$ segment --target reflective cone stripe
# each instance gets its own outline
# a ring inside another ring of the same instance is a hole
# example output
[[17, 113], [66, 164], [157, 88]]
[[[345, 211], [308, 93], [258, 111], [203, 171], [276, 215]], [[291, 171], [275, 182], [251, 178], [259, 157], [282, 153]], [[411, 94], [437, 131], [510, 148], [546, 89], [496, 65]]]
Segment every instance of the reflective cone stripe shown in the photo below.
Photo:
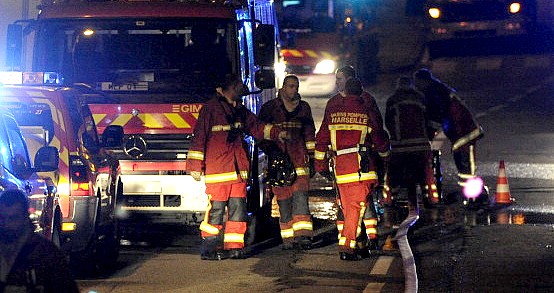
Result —
[[496, 204], [510, 204], [511, 202], [511, 197], [509, 189], [508, 180], [506, 176], [505, 165], [503, 159], [502, 161], [500, 161], [496, 190], [495, 199]]

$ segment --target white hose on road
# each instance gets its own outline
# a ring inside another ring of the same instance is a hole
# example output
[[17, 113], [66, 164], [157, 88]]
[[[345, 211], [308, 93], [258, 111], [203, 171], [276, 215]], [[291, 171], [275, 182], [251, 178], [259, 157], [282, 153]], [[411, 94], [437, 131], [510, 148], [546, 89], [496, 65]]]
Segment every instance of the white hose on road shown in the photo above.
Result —
[[419, 218], [419, 214], [416, 209], [415, 211], [410, 211], [408, 215], [405, 220], [401, 223], [397, 231], [393, 240], [397, 242], [402, 257], [403, 263], [405, 282], [405, 293], [414, 293], [418, 292], [418, 282], [415, 261], [408, 241], [407, 236], [408, 229], [416, 223]]

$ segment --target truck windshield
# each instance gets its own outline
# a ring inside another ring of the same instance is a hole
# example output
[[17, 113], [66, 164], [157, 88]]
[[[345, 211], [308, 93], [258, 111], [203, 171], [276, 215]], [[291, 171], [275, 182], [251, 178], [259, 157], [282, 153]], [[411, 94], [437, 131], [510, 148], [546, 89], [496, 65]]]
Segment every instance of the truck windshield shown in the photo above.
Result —
[[237, 60], [236, 29], [233, 21], [220, 19], [193, 19], [153, 20], [86, 20], [58, 21], [54, 20], [42, 22], [37, 32], [34, 59], [34, 70], [62, 72], [66, 84], [81, 83], [116, 96], [120, 94], [165, 94], [178, 93], [182, 95], [202, 95], [214, 92], [214, 83], [237, 66], [231, 60]]

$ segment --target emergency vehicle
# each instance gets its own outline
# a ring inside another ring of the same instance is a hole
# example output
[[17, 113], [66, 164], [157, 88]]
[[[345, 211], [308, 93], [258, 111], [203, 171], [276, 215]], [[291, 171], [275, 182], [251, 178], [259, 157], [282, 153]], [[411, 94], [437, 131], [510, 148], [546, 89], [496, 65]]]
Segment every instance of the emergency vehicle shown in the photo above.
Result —
[[[98, 134], [104, 134], [114, 126], [121, 126], [125, 133], [120, 146], [108, 149], [119, 160], [123, 190], [118, 196], [118, 215], [119, 219], [192, 224], [200, 224], [207, 205], [204, 182], [196, 182], [185, 170], [185, 162], [194, 126], [203, 103], [215, 94], [215, 81], [227, 73], [239, 73], [251, 92], [244, 99], [244, 104], [255, 113], [265, 101], [275, 97], [276, 76], [273, 63], [278, 56], [276, 20], [272, 0], [238, 1], [67, 1], [43, 1], [38, 19], [32, 23], [34, 38], [33, 71], [53, 71], [61, 73], [67, 86], [80, 97], [84, 97], [91, 110]], [[265, 157], [261, 156], [252, 140], [247, 140], [252, 153], [249, 206], [254, 210], [267, 201], [261, 179]]]
[[[119, 250], [119, 243], [115, 213], [116, 194], [121, 193], [122, 183], [119, 177], [119, 163], [103, 150], [96, 132], [92, 114], [83, 100], [87, 93], [77, 88], [61, 87], [58, 74], [39, 72], [0, 72], [0, 104], [11, 111], [21, 130], [31, 157], [35, 160], [41, 156], [45, 146], [55, 147], [60, 154], [56, 171], [37, 173], [40, 177], [51, 183], [52, 192], [56, 198], [49, 205], [54, 203], [53, 218], [50, 229], [53, 233], [58, 234], [60, 248], [69, 255], [72, 263], [92, 268], [112, 264], [116, 261]], [[43, 194], [40, 199], [44, 202]]]
[[[554, 15], [554, 3], [550, 0], [467, 0], [463, 1], [453, 0], [428, 0], [423, 2], [423, 9], [425, 26], [428, 31], [429, 41], [435, 41], [459, 39], [521, 35], [552, 30]], [[420, 5], [422, 1], [408, 0], [409, 5]]]
[[29, 197], [30, 217], [36, 232], [51, 240], [55, 245], [60, 246], [61, 215], [55, 188], [52, 183], [39, 176], [36, 172], [47, 172], [56, 170], [58, 167], [58, 151], [55, 147], [42, 146], [34, 158], [34, 164], [32, 165], [25, 141], [21, 133], [21, 131], [13, 115], [9, 110], [0, 105], [0, 147], [2, 151], [0, 153], [0, 191], [15, 189], [23, 191]]

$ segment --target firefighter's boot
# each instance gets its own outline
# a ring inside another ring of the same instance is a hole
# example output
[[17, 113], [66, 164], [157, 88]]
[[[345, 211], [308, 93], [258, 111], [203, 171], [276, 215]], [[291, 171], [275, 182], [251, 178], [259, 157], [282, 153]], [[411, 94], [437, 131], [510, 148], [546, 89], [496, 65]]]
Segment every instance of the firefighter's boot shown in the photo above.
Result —
[[244, 249], [231, 249], [229, 252], [229, 257], [232, 259], [246, 259], [247, 257], [246, 253], [245, 253]]
[[201, 250], [201, 259], [204, 260], [222, 260], [227, 258], [226, 254], [222, 251], [218, 249], [219, 240], [217, 236], [207, 236], [209, 237], [205, 237], [202, 241]]
[[298, 238], [297, 236], [296, 242], [297, 244], [299, 249], [304, 250], [308, 250], [312, 249], [312, 240], [307, 236], [299, 236]]

